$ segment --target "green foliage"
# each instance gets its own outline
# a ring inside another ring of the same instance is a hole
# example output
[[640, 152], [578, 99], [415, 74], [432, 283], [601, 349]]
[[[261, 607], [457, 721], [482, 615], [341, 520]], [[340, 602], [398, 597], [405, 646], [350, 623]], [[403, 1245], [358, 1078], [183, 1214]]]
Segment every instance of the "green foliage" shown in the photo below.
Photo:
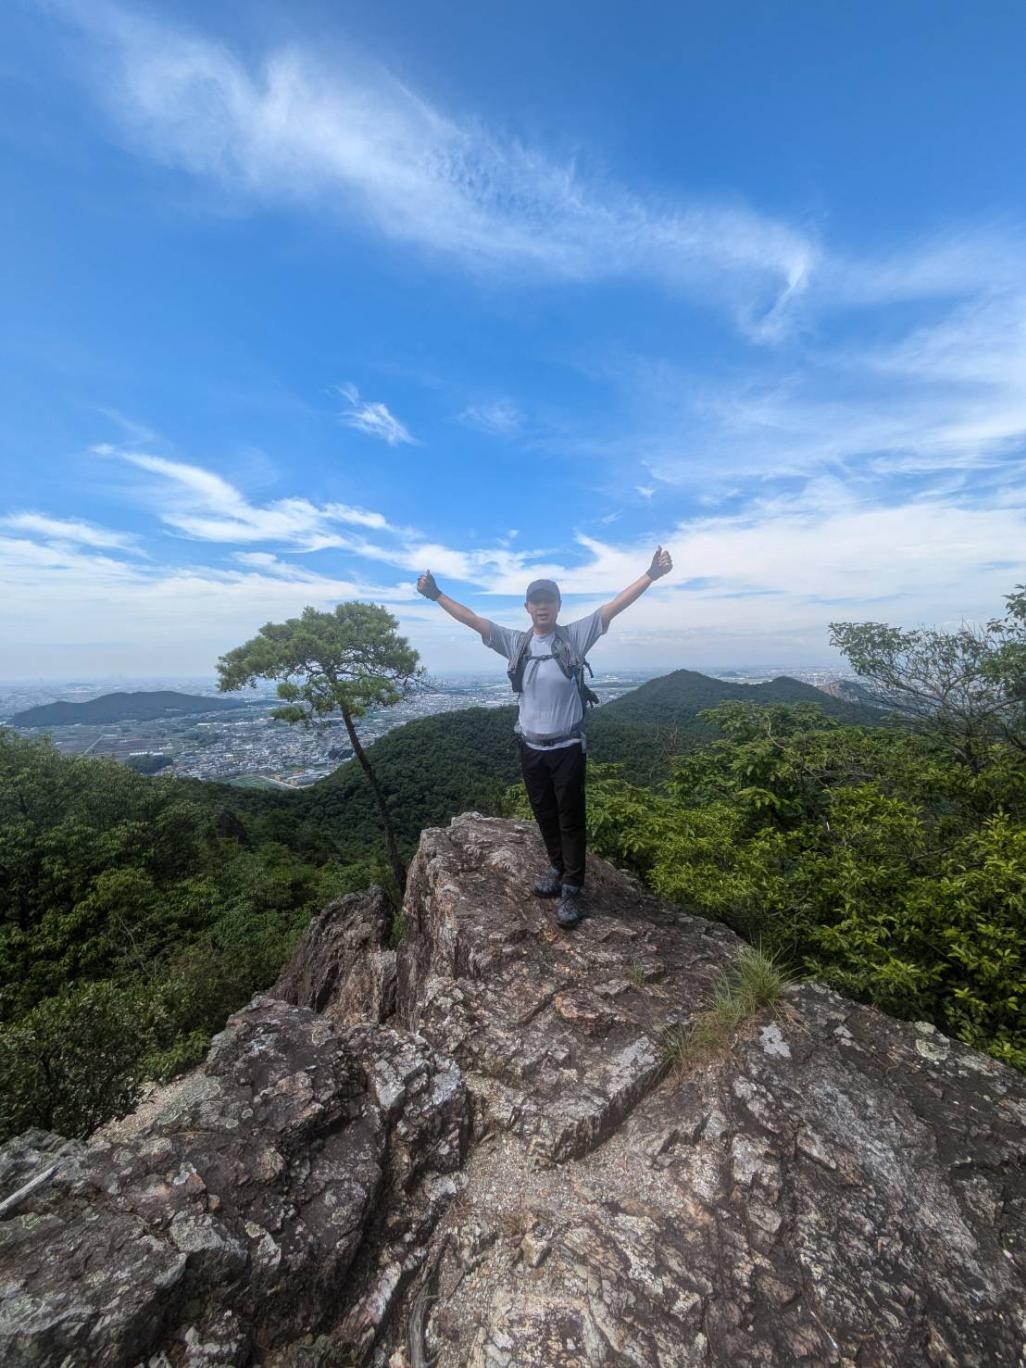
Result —
[[171, 691], [144, 691], [132, 693], [117, 692], [80, 703], [62, 701], [36, 706], [14, 714], [10, 719], [11, 725], [21, 728], [46, 728], [84, 723], [101, 725], [131, 720], [163, 719], [173, 715], [184, 716], [230, 710], [241, 706], [237, 701], [217, 699]]
[[217, 664], [221, 691], [238, 689], [260, 678], [279, 679], [277, 693], [286, 705], [271, 712], [277, 719], [306, 725], [335, 711], [341, 712], [353, 750], [372, 792], [385, 838], [394, 881], [399, 891], [405, 887], [406, 872], [387, 801], [353, 723], [371, 707], [388, 707], [400, 701], [425, 672], [407, 639], [396, 634], [397, 620], [382, 606], [357, 602], [339, 603], [332, 613], [306, 607], [301, 618], [262, 627], [257, 637], [226, 654]]
[[85, 983], [38, 1004], [15, 1024], [0, 1028], [0, 1134], [4, 1139], [33, 1125], [82, 1138], [109, 1117], [130, 1110], [138, 1099], [145, 1072], [145, 1058], [151, 1037], [148, 1010], [139, 991], [107, 982]]
[[[973, 734], [971, 755], [953, 745], [946, 720], [909, 728], [851, 725], [862, 714], [825, 700], [822, 712], [795, 681], [775, 680], [757, 707], [750, 691], [679, 671], [651, 692], [649, 721], [632, 694], [589, 718], [589, 835], [591, 848], [640, 875], [658, 895], [725, 922], [797, 968], [901, 1016], [921, 1017], [1020, 1068], [1026, 1066], [1026, 774], [1016, 704], [1024, 699], [1026, 591], [1010, 598], [1007, 618], [989, 625], [989, 653], [977, 664], [1007, 704]], [[310, 914], [338, 895], [377, 882], [389, 889], [396, 912], [392, 943], [403, 936], [396, 865], [380, 841], [382, 806], [406, 855], [426, 825], [443, 825], [466, 808], [531, 818], [512, 732], [515, 709], [503, 706], [430, 717], [390, 732], [367, 750], [379, 791], [372, 793], [356, 760], [301, 794], [281, 794], [135, 774], [112, 761], [62, 758], [47, 741], [28, 742], [0, 728], [0, 1125], [4, 1135], [33, 1123], [80, 1135], [131, 1105], [143, 1076], [164, 1078], [200, 1059], [228, 1014], [274, 982]], [[250, 667], [299, 663], [309, 633], [328, 632], [332, 671], [376, 634], [382, 651], [344, 679], [284, 680], [283, 703], [309, 720], [337, 705], [359, 711], [385, 702], [412, 680], [417, 667], [381, 608], [342, 604], [336, 611], [272, 628], [222, 661], [232, 688]], [[721, 1028], [772, 990], [771, 977], [718, 994], [712, 1013]], [[407, 675], [386, 687], [373, 673], [387, 658]]]
[[[454, 814], [471, 809], [495, 814], [503, 791], [520, 774], [519, 757], [513, 731], [515, 708], [477, 708], [418, 719], [388, 733], [367, 748], [367, 756], [378, 778], [403, 854], [410, 857], [424, 827], [447, 825]], [[359, 857], [381, 842], [378, 809], [357, 762], [351, 759], [325, 779], [295, 795], [294, 816], [313, 830], [330, 833], [335, 857], [346, 862]]]
[[129, 768], [140, 774], [155, 774], [172, 764], [173, 758], [172, 754], [156, 753], [129, 756], [125, 762]]
[[[513, 732], [517, 709], [512, 705], [493, 708], [470, 708], [415, 720], [384, 735], [365, 751], [377, 777], [403, 854], [409, 858], [424, 826], [446, 825], [452, 816], [469, 808], [498, 816], [506, 789], [520, 778], [519, 754]], [[588, 718], [589, 774], [615, 764], [624, 780], [639, 786], [661, 786], [669, 776], [673, 759], [720, 735], [717, 725], [698, 713], [701, 708], [739, 697], [814, 696], [839, 716], [870, 716], [868, 710], [854, 709], [792, 679], [759, 686], [732, 685], [689, 671], [678, 671], [595, 709]], [[350, 760], [325, 779], [292, 797], [225, 790], [234, 806], [257, 815], [273, 810], [275, 829], [289, 831], [289, 844], [308, 858], [356, 859], [377, 843], [380, 827], [377, 806], [356, 760]], [[630, 701], [645, 693], [644, 707]]]
[[895, 1014], [929, 1018], [949, 1033], [1020, 1068], [1026, 1068], [1026, 829], [1003, 814], [988, 819], [978, 831], [971, 832], [940, 860], [933, 878], [902, 878], [898, 870], [891, 872], [892, 897], [888, 902], [848, 899], [838, 920], [812, 930], [807, 969], [846, 993], [874, 1001]]
[[898, 711], [907, 721], [945, 744], [961, 761], [977, 771], [985, 766], [992, 741], [1000, 739], [1026, 754], [1026, 586], [1019, 586], [1006, 598], [1007, 614], [981, 628], [965, 624], [952, 633], [927, 629], [905, 630], [874, 622], [831, 624], [831, 643], [843, 651], [878, 703]]
[[[1026, 775], [1014, 750], [993, 742], [976, 770], [955, 758], [943, 739], [902, 731], [839, 726], [807, 709], [730, 703], [708, 712], [724, 739], [678, 759], [664, 793], [627, 784], [612, 767], [596, 766], [589, 776], [589, 832], [594, 849], [639, 874], [658, 895], [728, 924], [810, 974], [899, 1016], [929, 1019], [946, 1031], [1021, 1068], [1026, 1064]], [[525, 815], [527, 798], [513, 789], [507, 805]]]
[[739, 702], [762, 706], [810, 704], [842, 723], [872, 725], [881, 721], [879, 714], [872, 710], [830, 696], [813, 686], [786, 676], [761, 684], [732, 683], [689, 670], [678, 670], [648, 681], [606, 705], [594, 715], [675, 729], [703, 743], [717, 736], [717, 724], [705, 714], [722, 703]]
[[357, 602], [344, 602], [328, 613], [307, 606], [300, 618], [263, 626], [255, 638], [224, 655], [217, 664], [221, 691], [238, 690], [259, 678], [280, 679], [277, 692], [286, 704], [271, 715], [292, 722], [307, 722], [338, 710], [356, 719], [373, 706], [390, 706], [401, 699], [412, 682], [424, 672], [406, 638], [396, 635], [397, 620], [382, 606]]
[[140, 1076], [160, 1077], [197, 1059], [230, 1012], [273, 983], [310, 915], [338, 895], [365, 887], [375, 871], [373, 851], [349, 863], [304, 861], [281, 840], [270, 839], [274, 816], [226, 823], [246, 840], [218, 836], [214, 814], [223, 815], [222, 789], [168, 779], [146, 779], [111, 761], [61, 757], [48, 741], [25, 741], [0, 729], [0, 1008], [5, 1106], [0, 1126], [42, 1125], [81, 1131], [129, 1106]]

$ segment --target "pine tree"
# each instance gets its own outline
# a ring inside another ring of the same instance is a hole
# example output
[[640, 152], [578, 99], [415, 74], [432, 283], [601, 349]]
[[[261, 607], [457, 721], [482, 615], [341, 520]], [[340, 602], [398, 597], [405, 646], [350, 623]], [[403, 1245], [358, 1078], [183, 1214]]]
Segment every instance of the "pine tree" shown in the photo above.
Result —
[[354, 722], [373, 706], [392, 706], [406, 696], [423, 672], [417, 652], [396, 631], [398, 622], [383, 606], [348, 600], [327, 612], [306, 606], [301, 617], [264, 625], [256, 637], [225, 654], [217, 664], [220, 691], [232, 691], [254, 683], [257, 678], [278, 679], [277, 693], [285, 705], [272, 711], [273, 717], [307, 726], [333, 713], [340, 712], [354, 752], [375, 797], [383, 825], [390, 864], [400, 896], [404, 893], [406, 874], [386, 800], [358, 736]]

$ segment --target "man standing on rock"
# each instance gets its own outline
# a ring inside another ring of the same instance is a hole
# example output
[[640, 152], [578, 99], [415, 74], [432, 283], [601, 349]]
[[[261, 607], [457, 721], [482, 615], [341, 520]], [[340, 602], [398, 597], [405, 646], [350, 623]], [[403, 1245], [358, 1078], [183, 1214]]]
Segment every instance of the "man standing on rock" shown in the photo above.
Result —
[[481, 634], [483, 643], [510, 661], [507, 672], [519, 701], [519, 717], [514, 729], [518, 737], [524, 783], [550, 859], [550, 868], [536, 880], [531, 891], [541, 897], [558, 897], [557, 920], [560, 927], [571, 929], [581, 920], [586, 854], [586, 741], [584, 723], [586, 705], [598, 700], [584, 682], [587, 652], [608, 628], [610, 621], [673, 567], [670, 554], [659, 546], [646, 573], [593, 614], [567, 625], [556, 624], [562, 601], [557, 584], [549, 579], [538, 579], [528, 584], [524, 605], [533, 627], [523, 632], [499, 626], [441, 592], [429, 570], [419, 577], [416, 588], [457, 620]]

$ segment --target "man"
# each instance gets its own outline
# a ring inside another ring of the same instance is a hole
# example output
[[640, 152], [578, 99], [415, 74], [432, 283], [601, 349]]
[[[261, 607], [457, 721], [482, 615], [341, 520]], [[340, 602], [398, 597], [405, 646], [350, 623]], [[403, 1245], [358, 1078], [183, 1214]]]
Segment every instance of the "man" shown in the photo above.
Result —
[[547, 578], [533, 581], [527, 588], [524, 606], [533, 624], [527, 634], [499, 626], [441, 592], [429, 570], [419, 577], [416, 588], [456, 619], [480, 633], [484, 644], [510, 660], [508, 673], [519, 698], [519, 717], [514, 729], [519, 739], [523, 780], [550, 860], [550, 868], [534, 882], [532, 891], [542, 897], [558, 897], [557, 923], [566, 930], [576, 926], [583, 914], [581, 898], [585, 877], [586, 836], [585, 805], [586, 742], [583, 727], [586, 701], [596, 698], [584, 684], [585, 655], [615, 617], [672, 568], [671, 556], [659, 546], [646, 573], [592, 615], [567, 625], [556, 624], [562, 601], [557, 584]]

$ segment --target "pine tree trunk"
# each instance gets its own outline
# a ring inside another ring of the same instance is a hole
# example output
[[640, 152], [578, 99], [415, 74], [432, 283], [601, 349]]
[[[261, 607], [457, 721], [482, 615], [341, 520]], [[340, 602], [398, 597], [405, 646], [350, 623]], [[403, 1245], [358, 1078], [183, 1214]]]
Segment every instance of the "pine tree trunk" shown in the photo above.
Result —
[[351, 714], [343, 708], [342, 715], [356, 758], [362, 767], [376, 799], [384, 828], [389, 859], [400, 897], [404, 896], [406, 881], [406, 868], [400, 856], [394, 830], [383, 794], [357, 735]]

